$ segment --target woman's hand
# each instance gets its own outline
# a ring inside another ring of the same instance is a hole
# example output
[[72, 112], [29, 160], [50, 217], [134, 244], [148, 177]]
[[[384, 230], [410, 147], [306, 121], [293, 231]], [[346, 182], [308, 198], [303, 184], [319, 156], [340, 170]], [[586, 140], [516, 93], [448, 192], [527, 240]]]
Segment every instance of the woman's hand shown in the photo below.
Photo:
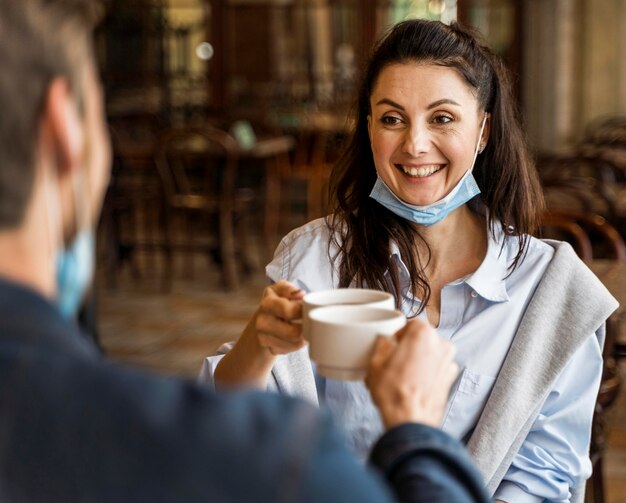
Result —
[[391, 338], [381, 337], [377, 340], [369, 365], [366, 381], [374, 402], [379, 408], [384, 424], [388, 429], [405, 422], [415, 422], [440, 427], [450, 388], [458, 373], [458, 367], [454, 361], [455, 349], [453, 345], [440, 339], [433, 328], [424, 320], [413, 320]]
[[306, 343], [302, 336], [302, 323], [293, 323], [302, 317], [302, 299], [305, 293], [287, 281], [281, 281], [267, 287], [264, 291], [260, 305], [233, 348], [222, 359], [217, 365], [214, 378], [217, 387], [232, 387], [241, 386], [263, 388], [267, 387], [267, 381], [277, 355], [293, 352], [303, 347]]
[[287, 281], [281, 281], [268, 287], [264, 291], [263, 298], [254, 318], [255, 335], [259, 345], [273, 355], [287, 354], [302, 348], [306, 343], [302, 336], [302, 323], [292, 323], [302, 318], [302, 299], [305, 293]]

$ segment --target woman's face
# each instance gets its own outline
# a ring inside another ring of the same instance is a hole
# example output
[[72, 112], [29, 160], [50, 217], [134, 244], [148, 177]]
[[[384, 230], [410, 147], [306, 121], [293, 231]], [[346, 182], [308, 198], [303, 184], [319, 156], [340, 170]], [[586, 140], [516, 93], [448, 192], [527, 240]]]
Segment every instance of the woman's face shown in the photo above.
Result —
[[[370, 98], [371, 114], [368, 118], [368, 127], [374, 162], [379, 175], [386, 184], [401, 200], [413, 205], [426, 205], [437, 201], [446, 196], [465, 173], [472, 166], [475, 150], [478, 144], [483, 113], [474, 94], [463, 78], [455, 69], [436, 65], [411, 62], [386, 66], [380, 73]], [[489, 119], [487, 119], [480, 144], [486, 144], [489, 132]]]

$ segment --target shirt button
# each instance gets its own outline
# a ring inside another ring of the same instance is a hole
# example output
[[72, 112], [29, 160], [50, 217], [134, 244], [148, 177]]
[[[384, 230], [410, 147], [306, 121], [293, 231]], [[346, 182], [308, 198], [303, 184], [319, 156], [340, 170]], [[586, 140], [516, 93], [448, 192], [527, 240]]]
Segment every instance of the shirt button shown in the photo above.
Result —
[[474, 298], [475, 298], [479, 295], [474, 291], [471, 292], [471, 297]]

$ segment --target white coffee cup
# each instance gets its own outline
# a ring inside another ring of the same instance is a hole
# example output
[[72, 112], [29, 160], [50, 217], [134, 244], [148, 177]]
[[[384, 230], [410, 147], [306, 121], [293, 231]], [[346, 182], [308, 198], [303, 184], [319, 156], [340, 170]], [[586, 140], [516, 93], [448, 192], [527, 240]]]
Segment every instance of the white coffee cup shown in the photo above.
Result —
[[367, 365], [376, 339], [379, 335], [391, 336], [406, 324], [406, 317], [399, 311], [365, 305], [338, 305], [315, 308], [309, 314], [309, 330], [310, 344], [309, 351], [311, 359], [316, 362], [318, 373], [329, 378], [343, 380], [359, 380], [365, 377]]
[[392, 310], [395, 308], [395, 301], [393, 296], [387, 292], [377, 290], [354, 288], [339, 288], [341, 289], [324, 290], [307, 293], [303, 299], [303, 337], [310, 341], [309, 332], [309, 314], [313, 309], [326, 306], [337, 305], [361, 305], [373, 307], [377, 307]]

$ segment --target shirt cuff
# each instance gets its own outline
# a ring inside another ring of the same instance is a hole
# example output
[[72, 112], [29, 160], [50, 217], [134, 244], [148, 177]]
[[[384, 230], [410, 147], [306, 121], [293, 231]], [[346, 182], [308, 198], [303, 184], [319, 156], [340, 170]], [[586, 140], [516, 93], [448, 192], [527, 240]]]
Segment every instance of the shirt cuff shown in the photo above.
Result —
[[204, 359], [202, 366], [197, 379], [197, 383], [204, 386], [208, 387], [213, 390], [215, 390], [214, 374], [216, 369], [217, 365], [223, 357], [225, 355], [221, 355], [211, 356]]
[[545, 500], [542, 498], [528, 493], [515, 483], [507, 481], [503, 481], [495, 492], [493, 499], [503, 501], [507, 503], [540, 503]]

